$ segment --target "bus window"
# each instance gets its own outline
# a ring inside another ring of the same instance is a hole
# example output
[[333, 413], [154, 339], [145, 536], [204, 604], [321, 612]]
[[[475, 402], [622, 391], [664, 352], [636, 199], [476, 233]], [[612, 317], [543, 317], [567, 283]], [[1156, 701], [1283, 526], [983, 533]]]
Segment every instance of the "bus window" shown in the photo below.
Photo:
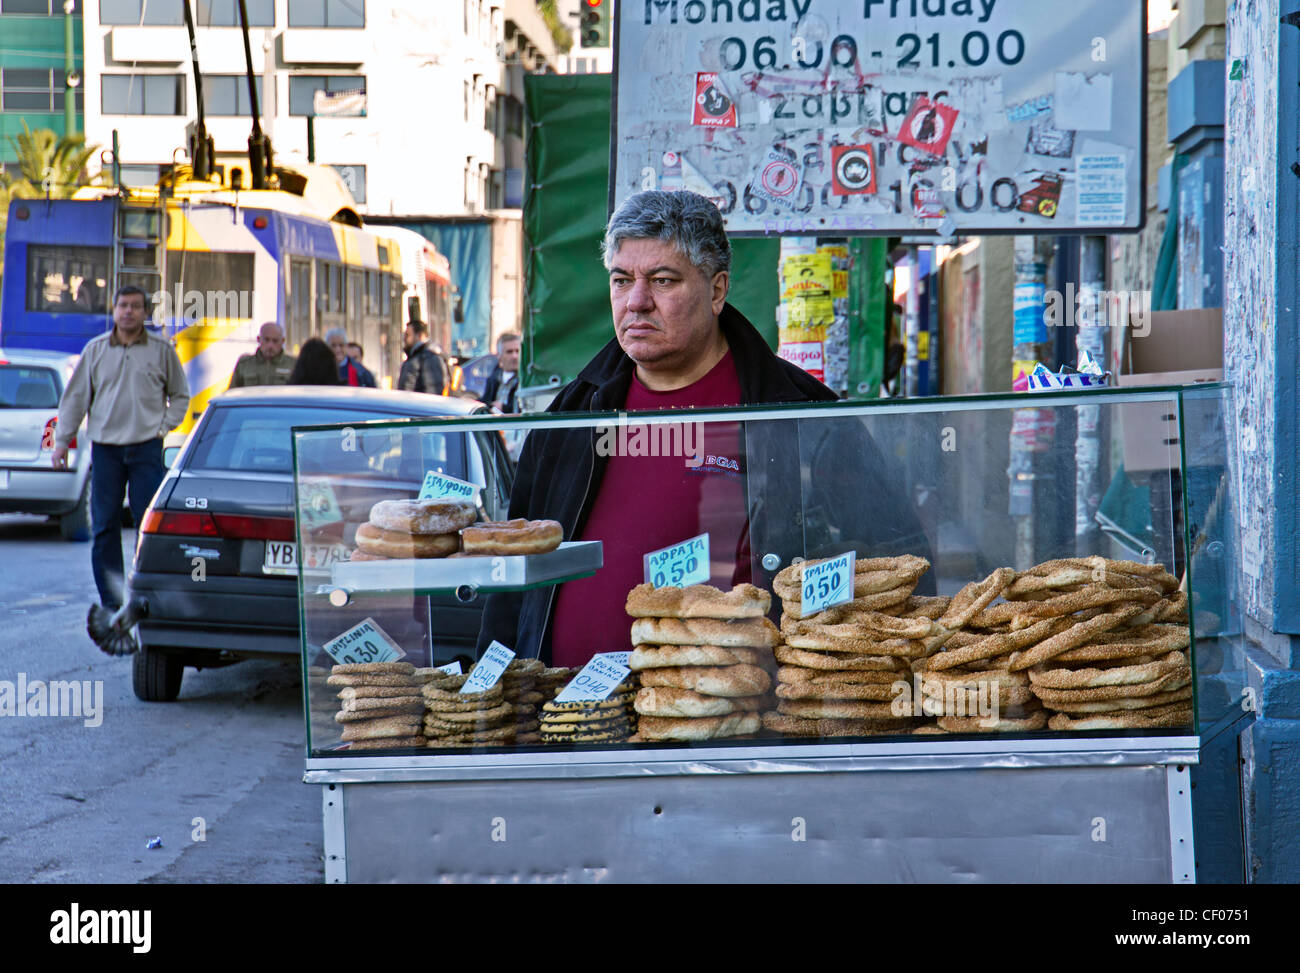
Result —
[[108, 310], [108, 277], [109, 249], [96, 247], [69, 247], [28, 245], [28, 281], [26, 307], [30, 312], [106, 314]]
[[292, 256], [289, 261], [289, 326], [287, 335], [289, 347], [299, 347], [301, 343], [313, 334], [312, 292], [312, 267], [311, 260]]

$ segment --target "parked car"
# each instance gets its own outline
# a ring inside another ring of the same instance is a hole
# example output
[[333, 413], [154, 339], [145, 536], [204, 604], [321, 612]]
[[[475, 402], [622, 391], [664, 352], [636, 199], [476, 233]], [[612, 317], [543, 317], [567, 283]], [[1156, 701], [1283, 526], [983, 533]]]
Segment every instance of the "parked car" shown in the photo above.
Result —
[[456, 367], [460, 375], [453, 382], [456, 394], [480, 399], [485, 390], [488, 379], [497, 365], [498, 359], [495, 354], [486, 354], [468, 360]]
[[[140, 651], [134, 656], [133, 689], [141, 700], [170, 701], [178, 696], [185, 667], [210, 668], [250, 658], [295, 658], [300, 653], [297, 550], [292, 427], [348, 423], [356, 431], [355, 449], [318, 449], [319, 440], [305, 445], [299, 471], [335, 478], [335, 492], [349, 523], [323, 542], [310, 542], [306, 562], [310, 569], [350, 557], [354, 532], [376, 500], [415, 496], [429, 468], [485, 485], [481, 497], [485, 517], [505, 519], [513, 472], [499, 434], [406, 427], [366, 427], [367, 422], [468, 415], [487, 411], [477, 402], [422, 394], [346, 387], [291, 386], [235, 389], [212, 400], [168, 472], [138, 531], [131, 596], [147, 601], [147, 617], [139, 624]], [[472, 660], [483, 601], [432, 597], [426, 611], [437, 613], [437, 629], [426, 651], [435, 665], [459, 656]], [[410, 620], [411, 599], [400, 600]]]
[[83, 542], [90, 539], [90, 452], [73, 441], [66, 471], [55, 471], [51, 464], [60, 399], [80, 355], [45, 351], [0, 349], [0, 513], [45, 514], [57, 520], [64, 539]]

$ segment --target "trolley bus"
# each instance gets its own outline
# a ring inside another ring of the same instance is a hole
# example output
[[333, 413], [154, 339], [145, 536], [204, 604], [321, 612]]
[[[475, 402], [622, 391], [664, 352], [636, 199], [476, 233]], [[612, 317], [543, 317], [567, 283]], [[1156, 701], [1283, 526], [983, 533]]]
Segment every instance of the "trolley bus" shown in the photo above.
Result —
[[402, 251], [389, 233], [377, 234], [365, 229], [346, 188], [334, 169], [309, 164], [277, 167], [279, 189], [247, 190], [244, 170], [235, 164], [216, 167], [210, 180], [193, 181], [188, 165], [178, 165], [153, 188], [84, 189], [72, 200], [14, 200], [10, 207], [0, 308], [0, 346], [79, 352], [86, 341], [112, 327], [110, 302], [117, 287], [134, 283], [153, 296], [152, 327], [175, 343], [192, 392], [191, 415], [180, 431], [187, 432], [212, 396], [225, 390], [237, 358], [256, 349], [256, 331], [265, 320], [283, 324], [289, 350], [333, 327], [343, 327], [366, 351], [366, 364], [382, 387], [392, 387], [401, 364], [404, 283]]

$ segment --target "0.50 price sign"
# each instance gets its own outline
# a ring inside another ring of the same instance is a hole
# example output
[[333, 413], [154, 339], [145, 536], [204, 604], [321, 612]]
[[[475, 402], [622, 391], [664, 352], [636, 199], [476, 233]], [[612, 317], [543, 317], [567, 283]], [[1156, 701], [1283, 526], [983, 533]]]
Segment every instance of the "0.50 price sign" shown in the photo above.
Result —
[[804, 567], [801, 595], [801, 616], [806, 617], [833, 606], [853, 600], [853, 582], [855, 570], [856, 552], [850, 551], [837, 557]]
[[643, 557], [645, 582], [657, 587], [684, 587], [708, 582], [710, 575], [709, 535], [706, 533], [672, 546], [649, 553]]

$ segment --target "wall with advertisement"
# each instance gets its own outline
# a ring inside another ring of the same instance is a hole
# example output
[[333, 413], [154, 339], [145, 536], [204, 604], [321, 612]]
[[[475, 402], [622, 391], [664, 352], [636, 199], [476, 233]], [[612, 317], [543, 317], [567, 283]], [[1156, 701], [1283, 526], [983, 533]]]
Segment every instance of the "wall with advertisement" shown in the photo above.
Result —
[[715, 198], [733, 234], [877, 233], [882, 234], [1099, 233], [1140, 229], [1144, 212], [1146, 0], [1097, 0], [1075, 5], [1042, 4], [1033, 0], [625, 0], [616, 11], [615, 66], [616, 103], [612, 134], [611, 209], [634, 192], [650, 188], [687, 188]]

